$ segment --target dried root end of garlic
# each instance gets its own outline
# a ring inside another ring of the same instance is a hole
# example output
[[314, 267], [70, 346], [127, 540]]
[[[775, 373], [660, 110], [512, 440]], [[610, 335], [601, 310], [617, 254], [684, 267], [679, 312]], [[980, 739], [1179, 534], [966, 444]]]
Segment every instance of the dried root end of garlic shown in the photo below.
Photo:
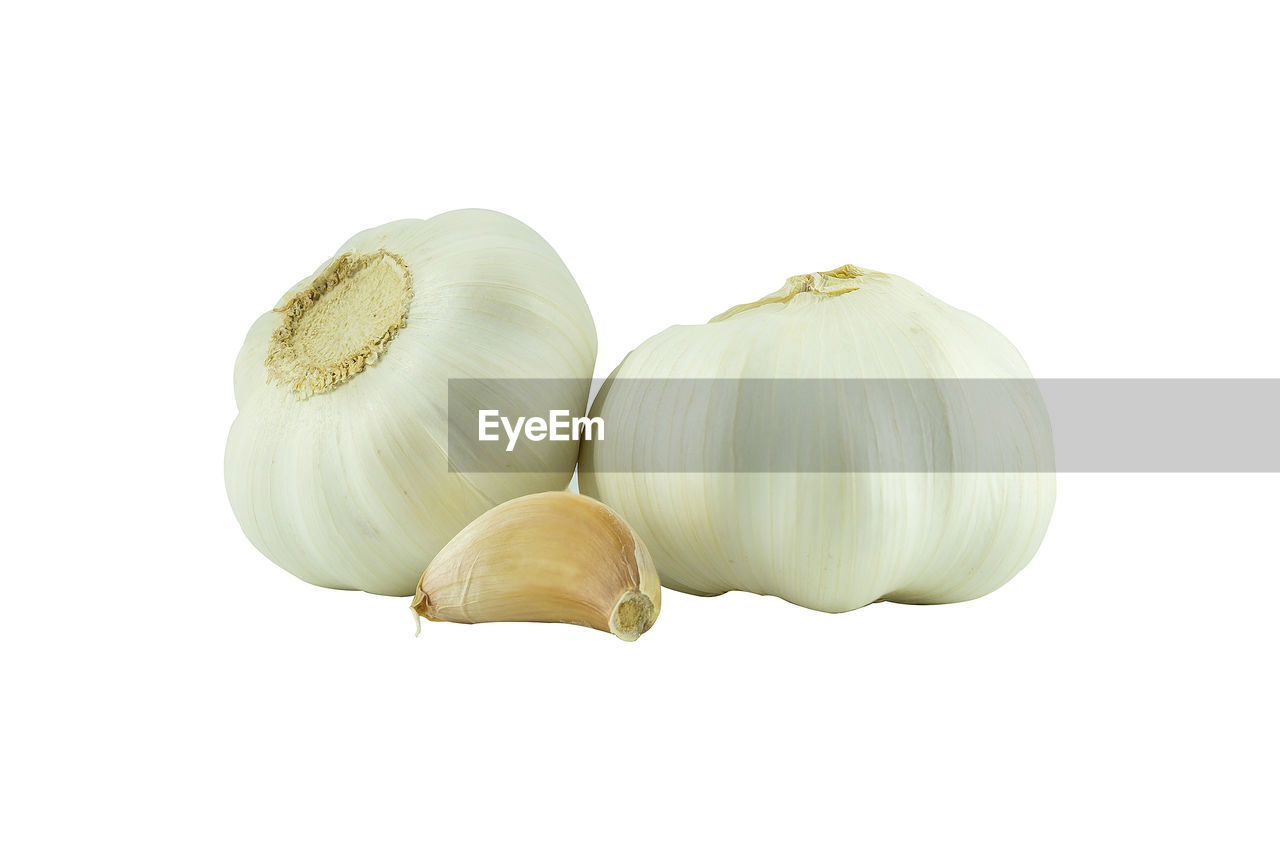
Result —
[[652, 626], [660, 612], [660, 582], [647, 548], [620, 516], [599, 501], [568, 492], [545, 492], [510, 500], [481, 515], [445, 546], [424, 572], [411, 607], [415, 613], [430, 620], [463, 623], [498, 622], [554, 622], [581, 625], [611, 633], [625, 641], [634, 641]]
[[377, 361], [401, 328], [406, 327], [413, 295], [412, 272], [402, 257], [384, 248], [366, 254], [342, 253], [328, 267], [274, 311], [284, 316], [271, 338], [265, 363], [273, 382], [287, 387], [300, 398], [335, 389]]
[[626, 641], [635, 640], [651, 627], [657, 615], [657, 609], [652, 599], [639, 590], [628, 590], [618, 602], [610, 616], [608, 631]]

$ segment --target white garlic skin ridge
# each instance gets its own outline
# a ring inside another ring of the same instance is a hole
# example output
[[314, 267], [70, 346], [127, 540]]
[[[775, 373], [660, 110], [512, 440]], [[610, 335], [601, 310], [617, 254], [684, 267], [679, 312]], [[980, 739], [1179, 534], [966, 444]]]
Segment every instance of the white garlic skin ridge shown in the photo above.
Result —
[[[447, 452], [448, 380], [454, 378], [507, 379], [569, 379], [558, 398], [509, 398], [511, 409], [567, 409], [580, 416], [585, 410], [597, 345], [593, 320], [578, 285], [554, 250], [536, 232], [512, 217], [486, 210], [457, 210], [426, 220], [402, 220], [358, 233], [279, 301], [278, 311], [342, 256], [362, 257], [388, 251], [410, 270], [412, 294], [403, 326], [356, 374], [328, 389], [293, 388], [267, 366], [268, 352], [285, 316], [275, 311], [264, 314], [250, 329], [234, 369], [238, 414], [228, 438], [224, 465], [227, 490], [235, 515], [252, 543], [271, 560], [311, 584], [390, 595], [412, 595], [423, 568], [455, 534], [490, 507], [522, 494], [566, 488], [576, 463], [575, 442], [540, 443], [527, 469], [513, 457], [510, 467], [483, 474], [449, 472]], [[546, 392], [546, 384], [531, 384], [529, 392]]]
[[[882, 473], [756, 472], [646, 473], [646, 457], [733, 448], [732, 411], [714, 410], [661, 379], [722, 378], [910, 379], [985, 378], [1030, 379], [1030, 371], [1012, 344], [979, 318], [946, 305], [906, 279], [847, 266], [832, 272], [792, 277], [782, 289], [753, 304], [733, 308], [705, 325], [671, 327], [640, 345], [612, 374], [615, 379], [644, 379], [644, 383], [605, 383], [591, 411], [612, 429], [605, 443], [584, 443], [579, 472], [581, 491], [615, 508], [647, 543], [665, 587], [708, 596], [737, 589], [776, 596], [819, 611], [845, 612], [882, 599], [908, 603], [945, 603], [977, 598], [1005, 584], [1031, 560], [1046, 531], [1055, 499], [1052, 435], [1044, 403], [1033, 384], [1011, 384], [1011, 403], [1027, 427], [996, 437], [966, 428], [962, 416], [943, 422], [926, 409], [900, 411], [946, 442], [957, 461], [994, 453], [1023, 460], [1019, 472], [894, 472]], [[855, 405], [841, 422], [814, 422], [813, 443], [838, 445], [848, 434], [871, 434], [891, 445], [898, 427], [893, 422], [869, 421]]]

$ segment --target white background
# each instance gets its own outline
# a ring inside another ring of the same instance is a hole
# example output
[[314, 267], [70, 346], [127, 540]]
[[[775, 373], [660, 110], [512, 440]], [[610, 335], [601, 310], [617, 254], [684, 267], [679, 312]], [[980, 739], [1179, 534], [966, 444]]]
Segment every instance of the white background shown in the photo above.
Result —
[[1058, 509], [1039, 556], [1012, 584], [977, 602], [935, 607], [880, 605], [837, 617], [742, 593], [706, 600], [668, 592], [659, 624], [635, 645], [573, 626], [427, 624], [417, 641], [404, 600], [312, 588], [269, 563], [241, 535], [222, 490], [222, 445], [232, 417], [231, 365], [249, 323], [360, 228], [470, 205], [499, 209], [527, 221], [557, 249], [579, 280], [599, 326], [601, 375], [645, 337], [772, 291], [789, 275], [852, 263], [901, 274], [1006, 332], [1040, 377], [1277, 377], [1278, 23], [1273, 3], [792, 3], [770, 5], [675, 3], [26, 4], [4, 13], [3, 176], [5, 399], [2, 790], [1, 842], [10, 847], [788, 846], [806, 844], [880, 847], [1277, 846], [1277, 476], [1061, 476]]

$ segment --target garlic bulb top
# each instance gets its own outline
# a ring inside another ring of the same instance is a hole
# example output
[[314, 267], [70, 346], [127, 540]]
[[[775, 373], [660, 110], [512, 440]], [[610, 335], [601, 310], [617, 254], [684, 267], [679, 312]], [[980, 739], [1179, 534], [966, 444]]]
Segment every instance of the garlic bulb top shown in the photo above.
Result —
[[903, 278], [846, 265], [828, 272], [795, 276], [770, 296], [729, 309], [705, 325], [671, 327], [631, 351], [601, 390], [591, 413], [608, 422], [608, 440], [584, 444], [579, 474], [581, 490], [615, 508], [646, 542], [665, 586], [694, 593], [716, 594], [735, 589], [777, 596], [820, 611], [847, 611], [881, 599], [906, 602], [946, 602], [975, 598], [1003, 585], [1031, 559], [1046, 530], [1054, 499], [1052, 442], [1047, 413], [1025, 363], [1012, 344], [980, 319], [946, 305]]
[[[509, 216], [487, 210], [458, 210], [426, 220], [397, 221], [357, 234], [251, 327], [235, 366], [235, 394], [239, 412], [226, 444], [225, 477], [231, 505], [247, 536], [270, 559], [312, 584], [392, 595], [412, 595], [424, 567], [459, 530], [492, 506], [523, 494], [565, 488], [573, 474], [577, 442], [547, 442], [504, 461], [504, 467], [475, 473], [450, 472], [448, 452], [449, 379], [495, 380], [511, 409], [558, 408], [584, 413], [598, 345], [591, 315], [577, 284], [554, 250], [530, 228]], [[523, 384], [520, 378], [559, 380]]]

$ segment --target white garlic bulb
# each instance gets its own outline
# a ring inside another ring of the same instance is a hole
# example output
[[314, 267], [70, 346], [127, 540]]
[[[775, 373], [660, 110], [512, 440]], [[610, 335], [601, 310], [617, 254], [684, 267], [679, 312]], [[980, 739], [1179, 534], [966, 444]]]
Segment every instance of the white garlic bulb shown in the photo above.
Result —
[[448, 454], [449, 380], [493, 380], [501, 402], [513, 409], [562, 409], [584, 414], [598, 345], [592, 318], [576, 282], [552, 248], [530, 228], [509, 216], [487, 210], [458, 210], [427, 219], [398, 221], [357, 234], [251, 327], [235, 366], [237, 413], [225, 451], [225, 480], [232, 507], [247, 537], [272, 561], [312, 584], [391, 595], [412, 595], [424, 568], [455, 534], [491, 507], [523, 494], [566, 488], [576, 465], [577, 441], [544, 442], [502, 459], [503, 467], [468, 473], [451, 470]]
[[974, 599], [1002, 585], [1030, 561], [1046, 531], [1055, 496], [1051, 430], [1042, 399], [1020, 354], [1002, 335], [976, 317], [946, 305], [903, 278], [847, 266], [829, 272], [792, 277], [780, 290], [758, 301], [733, 308], [704, 325], [670, 327], [632, 351], [601, 389], [591, 413], [605, 420], [609, 439], [582, 444], [580, 490], [616, 509], [647, 543], [664, 586], [707, 596], [735, 589], [776, 596], [819, 611], [848, 611], [881, 599], [922, 604]]

